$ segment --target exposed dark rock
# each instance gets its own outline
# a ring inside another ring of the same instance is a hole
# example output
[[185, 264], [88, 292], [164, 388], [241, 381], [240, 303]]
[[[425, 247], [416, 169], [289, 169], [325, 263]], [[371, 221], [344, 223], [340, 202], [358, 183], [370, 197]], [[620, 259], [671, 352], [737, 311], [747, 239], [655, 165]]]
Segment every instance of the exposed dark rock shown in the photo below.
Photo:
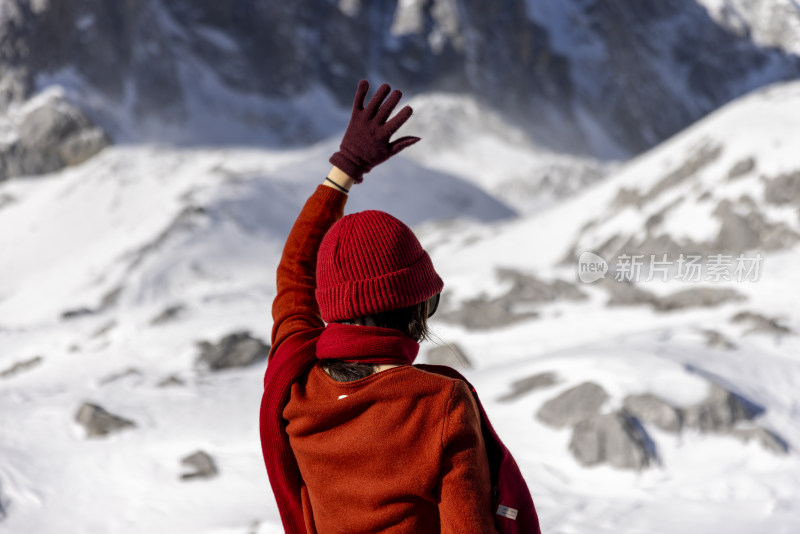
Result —
[[166, 377], [157, 383], [157, 387], [161, 387], [182, 386], [186, 384], [181, 378], [174, 375], [169, 375], [171, 376]]
[[731, 322], [736, 323], [746, 323], [750, 325], [750, 329], [745, 332], [746, 334], [759, 333], [781, 336], [795, 334], [792, 330], [786, 326], [780, 323], [778, 318], [771, 318], [758, 313], [748, 311], [744, 311], [736, 314], [731, 318]]
[[744, 295], [730, 288], [722, 288], [701, 287], [690, 289], [682, 290], [664, 297], [659, 298], [654, 301], [655, 309], [659, 311], [673, 311], [687, 308], [706, 307], [715, 307], [725, 303], [745, 300]]
[[199, 450], [181, 459], [181, 464], [193, 470], [190, 472], [181, 474], [181, 480], [188, 480], [200, 478], [212, 478], [218, 474], [218, 470], [212, 457], [207, 453], [201, 450]]
[[134, 377], [141, 377], [142, 375], [141, 371], [133, 367], [128, 368], [123, 370], [109, 375], [101, 380], [99, 384], [104, 385], [121, 380], [125, 378]]
[[117, 325], [117, 320], [110, 320], [99, 327], [96, 331], [92, 333], [92, 338], [97, 338], [102, 336], [114, 329]]
[[530, 275], [509, 268], [499, 268], [496, 273], [498, 280], [511, 283], [511, 289], [502, 297], [505, 301], [517, 303], [521, 302], [530, 303], [552, 302], [558, 300], [570, 300], [577, 301], [587, 299], [586, 294], [579, 289], [575, 285], [559, 279], [555, 279], [549, 282], [545, 282]]
[[23, 117], [18, 128], [18, 137], [9, 143], [0, 144], [0, 180], [15, 176], [33, 175], [42, 174], [58, 170], [66, 166], [82, 163], [110, 144], [108, 136], [98, 128], [79, 110], [62, 99], [51, 98], [36, 103], [40, 104]]
[[[758, 202], [748, 195], [741, 195], [736, 201], [724, 197], [714, 208], [712, 214], [719, 223], [719, 230], [713, 238], [700, 242], [685, 237], [680, 239], [673, 238], [664, 227], [664, 222], [669, 219], [669, 210], [686, 200], [681, 197], [649, 216], [645, 222], [645, 233], [632, 231], [607, 237], [600, 246], [590, 245], [591, 250], [609, 261], [610, 273], [619, 271], [620, 261], [612, 260], [623, 256], [634, 257], [641, 256], [640, 264], [644, 271], [652, 254], [658, 259], [666, 255], [666, 259], [674, 265], [682, 258], [698, 255], [701, 259], [703, 273], [709, 281], [755, 281], [760, 273], [759, 255], [764, 251], [783, 250], [795, 246], [800, 240], [800, 234], [789, 223], [769, 217]], [[794, 202], [795, 186], [800, 192], [800, 172], [765, 181], [771, 200], [778, 203]], [[635, 203], [641, 209], [648, 198], [634, 191], [627, 191], [608, 206], [610, 218], [618, 209], [617, 205], [624, 202]], [[627, 303], [638, 304], [649, 299], [646, 295], [627, 292], [611, 299], [613, 303]], [[574, 263], [575, 251], [586, 249], [586, 235], [579, 235], [562, 264]], [[727, 271], [718, 277], [712, 276], [710, 269], [715, 256], [728, 265], [718, 265], [717, 272]], [[620, 294], [628, 288], [620, 287]]]
[[[122, 287], [115, 287], [104, 294], [99, 304], [94, 307], [85, 306], [63, 311], [60, 317], [65, 320], [74, 319], [98, 314], [108, 310], [116, 305], [122, 292]], [[109, 329], [116, 325], [115, 321], [110, 321], [107, 325], [114, 323]], [[101, 335], [102, 333], [96, 335]]]
[[620, 469], [643, 469], [656, 459], [655, 446], [647, 434], [634, 418], [622, 411], [609, 414], [596, 414], [586, 420], [579, 422], [573, 430], [569, 448], [580, 464], [590, 466], [605, 463]]
[[467, 300], [457, 309], [443, 310], [436, 315], [443, 321], [460, 324], [469, 329], [479, 330], [505, 327], [516, 322], [535, 318], [539, 316], [538, 312], [533, 311], [515, 312], [508, 301], [496, 299], [490, 300], [483, 297]]
[[86, 161], [98, 153], [104, 148], [110, 144], [110, 140], [107, 134], [98, 128], [91, 128], [79, 132], [66, 138], [58, 148], [58, 154], [65, 167], [78, 165]]
[[786, 454], [789, 450], [788, 444], [778, 435], [762, 427], [751, 427], [749, 428], [734, 428], [729, 431], [729, 435], [746, 443], [754, 440], [765, 449], [776, 454]]
[[679, 410], [662, 399], [650, 393], [630, 395], [625, 398], [624, 403], [625, 410], [643, 423], [649, 423], [667, 432], [676, 433], [680, 431], [682, 424], [682, 418]]
[[452, 343], [432, 347], [426, 354], [427, 359], [429, 363], [437, 365], [444, 365], [453, 367], [457, 369], [468, 369], [472, 367], [472, 363], [458, 344]]
[[12, 205], [16, 202], [16, 198], [6, 193], [0, 193], [0, 210], [8, 206]]
[[109, 309], [115, 306], [118, 302], [119, 298], [122, 293], [123, 288], [121, 286], [117, 286], [107, 291], [103, 296], [98, 306], [97, 311], [104, 311]]
[[592, 382], [585, 382], [566, 391], [544, 403], [537, 414], [537, 418], [544, 423], [557, 428], [569, 427], [588, 419], [599, 412], [604, 402], [608, 399], [608, 395], [602, 387]]
[[718, 145], [702, 144], [694, 150], [680, 166], [660, 179], [647, 194], [642, 197], [642, 202], [647, 203], [658, 197], [665, 191], [680, 184], [686, 180], [696, 175], [696, 173], [717, 159], [722, 154], [722, 147]]
[[744, 295], [730, 288], [703, 287], [683, 290], [661, 297], [639, 287], [635, 283], [624, 280], [618, 280], [609, 277], [601, 284], [610, 294], [607, 306], [624, 306], [647, 305], [660, 312], [666, 312], [688, 308], [707, 307], [714, 307], [730, 302], [737, 302], [745, 299]]
[[35, 357], [15, 363], [10, 367], [0, 371], [0, 378], [10, 378], [18, 374], [34, 368], [42, 363], [43, 359], [40, 355]]
[[492, 298], [483, 296], [467, 300], [457, 309], [444, 309], [439, 316], [443, 320], [461, 324], [471, 329], [486, 329], [502, 327], [521, 321], [538, 317], [538, 312], [530, 308], [538, 304], [560, 300], [582, 300], [588, 297], [573, 284], [559, 279], [546, 282], [524, 273], [512, 269], [502, 268], [496, 271], [497, 280], [510, 284], [509, 289], [502, 295]]
[[648, 218], [645, 222], [645, 228], [648, 234], [652, 234], [655, 228], [659, 227], [664, 221], [669, 211], [680, 205], [684, 201], [684, 197], [680, 197], [650, 216]]
[[741, 215], [732, 209], [730, 204], [727, 200], [723, 200], [713, 214], [720, 220], [721, 225], [715, 242], [719, 244], [720, 250], [730, 252], [739, 252], [753, 249], [761, 246], [761, 240], [757, 231], [752, 227], [751, 223], [746, 216]]
[[176, 320], [185, 311], [185, 307], [181, 303], [176, 305], [172, 305], [167, 307], [150, 321], [150, 325], [159, 325], [167, 323]]
[[715, 384], [711, 384], [709, 393], [704, 400], [685, 409], [683, 418], [685, 426], [703, 432], [721, 433], [730, 431], [739, 421], [748, 421], [763, 412], [762, 408], [738, 395], [726, 390]]
[[611, 205], [614, 208], [623, 208], [631, 206], [638, 208], [642, 206], [644, 200], [642, 195], [636, 190], [621, 187], [618, 191], [614, 199], [612, 200]]
[[97, 312], [96, 311], [86, 307], [82, 307], [64, 311], [61, 315], [62, 319], [68, 320], [87, 316], [92, 315]]
[[720, 229], [712, 246], [719, 252], [740, 253], [755, 249], [764, 250], [777, 250], [789, 247], [800, 240], [800, 236], [783, 222], [773, 223], [766, 221], [764, 217], [755, 207], [746, 205], [744, 209], [737, 209], [731, 201], [724, 199], [717, 207], [714, 212], [715, 217], [720, 220]]
[[84, 403], [80, 408], [76, 414], [76, 421], [85, 428], [87, 437], [91, 438], [102, 437], [112, 433], [117, 432], [126, 428], [132, 428], [136, 426], [134, 422], [123, 417], [110, 413], [100, 406], [92, 403]]
[[657, 297], [652, 293], [646, 290], [641, 289], [633, 283], [625, 281], [619, 281], [612, 278], [606, 278], [602, 285], [610, 292], [610, 297], [606, 304], [610, 306], [653, 305]]
[[706, 329], [701, 331], [705, 338], [706, 346], [710, 348], [718, 348], [726, 350], [731, 350], [736, 349], [736, 345], [719, 332], [711, 329]]
[[731, 180], [741, 177], [751, 172], [755, 169], [756, 162], [754, 157], [749, 157], [739, 161], [729, 170], [728, 175], [728, 179]]
[[241, 331], [227, 335], [215, 344], [204, 341], [199, 343], [200, 353], [198, 360], [199, 364], [213, 371], [232, 368], [246, 367], [256, 362], [267, 358], [270, 347], [259, 339], [254, 337], [247, 331]]
[[764, 198], [767, 202], [779, 205], [792, 204], [800, 206], [800, 170], [795, 172], [783, 174], [771, 179], [765, 179]]
[[557, 375], [552, 372], [545, 372], [514, 381], [510, 384], [511, 388], [510, 392], [498, 398], [498, 401], [504, 402], [508, 402], [515, 400], [524, 395], [539, 389], [549, 387], [558, 383]]

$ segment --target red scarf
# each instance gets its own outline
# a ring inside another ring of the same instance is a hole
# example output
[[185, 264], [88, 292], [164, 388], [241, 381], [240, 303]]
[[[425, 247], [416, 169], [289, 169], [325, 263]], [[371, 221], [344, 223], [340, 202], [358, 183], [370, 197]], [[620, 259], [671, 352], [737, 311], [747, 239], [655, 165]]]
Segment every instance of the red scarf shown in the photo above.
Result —
[[[371, 364], [395, 364], [404, 365], [413, 363], [419, 349], [418, 343], [406, 335], [394, 329], [332, 323], [325, 328], [313, 329], [293, 335], [280, 345], [269, 362], [265, 377], [265, 392], [262, 400], [260, 416], [260, 431], [264, 458], [285, 531], [292, 534], [306, 532], [301, 505], [301, 490], [303, 483], [296, 460], [289, 444], [282, 413], [288, 401], [292, 384], [301, 379], [318, 359], [340, 359], [347, 362]], [[447, 366], [418, 366], [424, 370], [463, 380], [469, 385], [480, 411], [483, 435], [487, 451], [495, 497], [495, 503], [506, 516], [514, 514], [507, 509], [515, 510], [517, 514], [515, 521], [499, 514], [497, 509], [493, 510], [496, 525], [501, 533], [536, 534], [540, 532], [536, 512], [526, 484], [512, 456], [494, 431], [473, 387], [456, 371]]]

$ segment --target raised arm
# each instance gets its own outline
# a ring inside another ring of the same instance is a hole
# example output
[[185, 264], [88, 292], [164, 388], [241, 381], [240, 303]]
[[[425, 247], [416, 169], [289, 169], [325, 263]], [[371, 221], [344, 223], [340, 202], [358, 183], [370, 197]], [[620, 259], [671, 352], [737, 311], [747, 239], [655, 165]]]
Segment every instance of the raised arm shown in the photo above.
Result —
[[401, 91], [391, 92], [389, 85], [383, 84], [365, 107], [364, 102], [370, 85], [363, 79], [358, 85], [350, 121], [338, 151], [329, 160], [334, 166], [323, 182], [307, 201], [289, 234], [277, 272], [277, 294], [273, 304], [273, 321], [271, 359], [283, 341], [295, 334], [324, 326], [315, 297], [317, 250], [327, 230], [342, 216], [348, 192], [353, 183], [360, 183], [365, 173], [403, 149], [419, 141], [418, 137], [405, 136], [390, 142], [392, 136], [413, 113], [408, 105], [390, 119], [392, 113], [402, 97]]
[[324, 326], [314, 294], [316, 286], [315, 279], [316, 264], [319, 245], [330, 226], [342, 217], [348, 191], [353, 181], [343, 172], [334, 166], [323, 184], [319, 186], [307, 201], [293, 226], [287, 239], [277, 271], [277, 294], [273, 302], [272, 312], [274, 321], [272, 330], [270, 359], [282, 342], [293, 334], [306, 330]]

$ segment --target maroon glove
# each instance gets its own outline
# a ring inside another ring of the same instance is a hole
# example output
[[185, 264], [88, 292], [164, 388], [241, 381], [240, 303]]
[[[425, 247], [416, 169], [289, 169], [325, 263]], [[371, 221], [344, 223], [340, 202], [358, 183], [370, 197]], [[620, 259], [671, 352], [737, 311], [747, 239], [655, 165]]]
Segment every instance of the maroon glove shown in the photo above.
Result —
[[347, 174], [357, 183], [361, 183], [365, 173], [405, 148], [419, 141], [419, 137], [405, 136], [390, 143], [390, 138], [411, 116], [412, 110], [409, 106], [403, 107], [392, 120], [387, 120], [402, 97], [402, 93], [397, 89], [387, 98], [391, 90], [388, 84], [381, 85], [365, 109], [364, 100], [369, 88], [369, 83], [363, 79], [358, 86], [354, 101], [352, 115], [338, 152], [332, 155], [329, 161]]

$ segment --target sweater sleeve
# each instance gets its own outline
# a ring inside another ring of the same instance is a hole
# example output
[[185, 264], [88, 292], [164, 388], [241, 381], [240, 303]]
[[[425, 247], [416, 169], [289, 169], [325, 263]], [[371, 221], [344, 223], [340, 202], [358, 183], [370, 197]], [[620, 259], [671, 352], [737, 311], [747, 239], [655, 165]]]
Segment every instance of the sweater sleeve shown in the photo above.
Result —
[[320, 185], [306, 202], [288, 236], [277, 271], [277, 293], [272, 306], [273, 323], [269, 361], [282, 342], [294, 334], [325, 326], [315, 297], [316, 281], [316, 264], [318, 248], [327, 231], [343, 214], [347, 195], [332, 188]]
[[477, 534], [496, 534], [492, 513], [491, 486], [489, 465], [481, 430], [479, 413], [473, 397], [465, 383], [461, 381], [455, 381], [449, 402], [443, 432], [443, 455], [439, 510], [442, 534], [471, 532]]

